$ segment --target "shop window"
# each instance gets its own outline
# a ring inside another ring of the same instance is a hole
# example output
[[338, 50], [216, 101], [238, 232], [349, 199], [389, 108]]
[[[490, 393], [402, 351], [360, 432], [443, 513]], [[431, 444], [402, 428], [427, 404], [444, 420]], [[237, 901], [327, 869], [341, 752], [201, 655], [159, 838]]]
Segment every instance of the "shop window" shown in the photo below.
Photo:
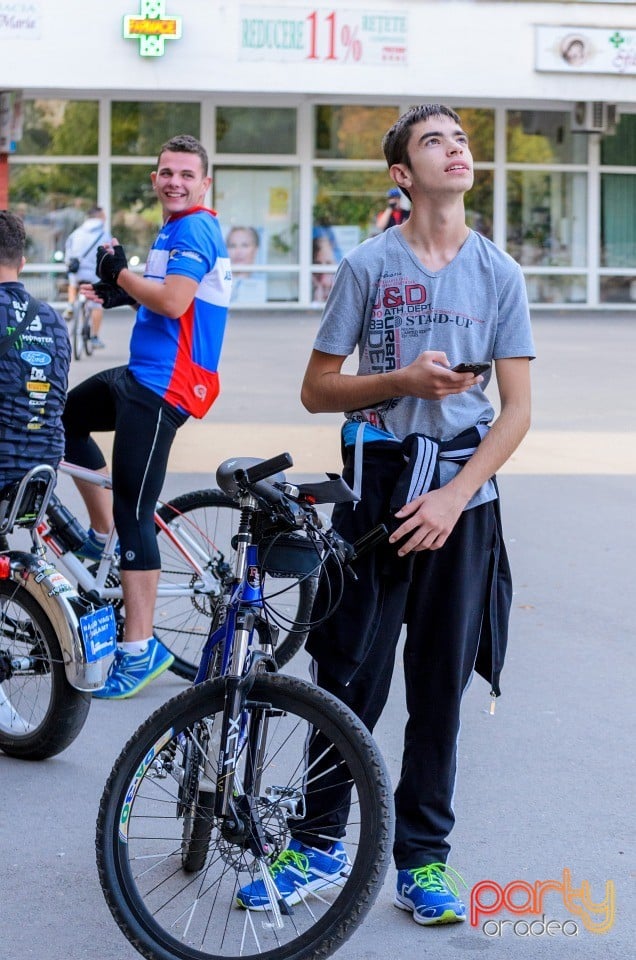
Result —
[[377, 107], [361, 105], [320, 105], [315, 107], [315, 157], [323, 159], [343, 159], [380, 160], [384, 159], [381, 143], [385, 133], [399, 117], [398, 107]]
[[93, 156], [98, 154], [98, 103], [94, 101], [77, 101], [37, 99], [24, 101], [23, 112], [23, 132], [21, 140], [17, 144], [16, 155], [59, 156]]
[[460, 117], [462, 123], [462, 127], [469, 136], [471, 152], [475, 162], [494, 162], [494, 111], [486, 109], [467, 108], [461, 107], [452, 107]]
[[600, 299], [601, 303], [617, 303], [632, 304], [636, 303], [636, 276], [601, 276], [600, 281]]
[[465, 196], [466, 223], [470, 228], [492, 240], [493, 236], [493, 195], [494, 189], [493, 172], [489, 170], [476, 170], [474, 174], [474, 183], [472, 188]]
[[269, 301], [298, 301], [298, 281], [297, 270], [282, 270], [281, 267], [298, 264], [299, 180], [298, 170], [294, 167], [265, 167], [233, 168], [216, 166], [214, 178], [214, 206], [217, 210], [231, 260], [233, 276], [232, 303], [245, 304]]
[[162, 219], [161, 210], [151, 185], [149, 164], [118, 165], [113, 164], [111, 175], [112, 212], [111, 233], [124, 245], [131, 266], [144, 262], [149, 249], [154, 241]]
[[218, 154], [296, 154], [296, 110], [287, 108], [216, 107], [216, 149]]
[[606, 267], [621, 268], [636, 268], [636, 176], [627, 174], [603, 174], [601, 180], [601, 264]]
[[556, 163], [587, 163], [587, 137], [577, 134], [572, 134], [570, 128], [570, 114], [566, 112], [534, 111], [508, 111], [507, 116], [507, 161], [512, 162], [537, 164]]
[[97, 166], [93, 164], [25, 164], [11, 163], [9, 198], [11, 210], [23, 219], [27, 234], [27, 258], [32, 263], [59, 262], [67, 237], [85, 218], [87, 210], [97, 202]]
[[587, 299], [587, 288], [586, 277], [582, 275], [534, 275], [530, 274], [525, 277], [529, 303], [585, 303]]
[[111, 140], [112, 154], [119, 156], [157, 156], [162, 144], [177, 134], [188, 134], [198, 139], [200, 135], [200, 107], [198, 103], [160, 101], [156, 102], [138, 102], [113, 102], [111, 113]]
[[601, 142], [601, 164], [606, 165], [615, 165], [634, 166], [636, 162], [636, 114], [626, 114], [621, 117], [614, 136], [604, 136]]
[[386, 191], [395, 185], [385, 170], [371, 170], [367, 171], [324, 168], [316, 168], [314, 172], [314, 196], [312, 242], [312, 301], [321, 303], [326, 300], [333, 281], [335, 270], [343, 255], [375, 232], [375, 221], [378, 214], [386, 208]]
[[579, 173], [524, 171], [512, 171], [507, 175], [507, 250], [521, 265], [562, 266], [584, 267], [586, 261], [587, 239], [587, 179], [585, 174]]

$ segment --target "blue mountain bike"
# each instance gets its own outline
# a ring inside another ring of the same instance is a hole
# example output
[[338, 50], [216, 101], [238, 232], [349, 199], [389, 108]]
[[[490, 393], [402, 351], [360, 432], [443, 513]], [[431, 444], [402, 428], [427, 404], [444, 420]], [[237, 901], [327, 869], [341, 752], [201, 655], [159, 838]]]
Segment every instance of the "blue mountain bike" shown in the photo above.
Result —
[[[331, 695], [305, 681], [277, 673], [275, 654], [278, 628], [263, 590], [264, 579], [330, 577], [330, 609], [310, 614], [323, 620], [339, 603], [343, 575], [363, 549], [369, 549], [387, 534], [381, 527], [352, 547], [322, 524], [315, 504], [353, 498], [353, 494], [339, 477], [314, 485], [291, 486], [279, 472], [292, 464], [288, 453], [267, 462], [228, 460], [217, 471], [218, 486], [240, 504], [240, 520], [235, 540], [234, 575], [217, 610], [194, 685], [158, 709], [133, 735], [116, 762], [103, 793], [97, 823], [97, 858], [100, 880], [110, 910], [127, 939], [149, 960], [202, 960], [264, 956], [271, 960], [302, 960], [331, 954], [357, 927], [372, 904], [385, 876], [392, 842], [392, 792], [385, 765], [371, 735], [351, 711]], [[345, 810], [332, 812], [347, 824], [345, 841], [349, 862], [338, 882], [303, 894], [293, 908], [280, 895], [270, 865], [288, 845], [294, 823], [303, 820], [303, 832], [313, 828], [317, 840], [331, 842], [328, 825], [306, 820], [313, 795], [345, 783], [349, 789]], [[269, 901], [257, 912], [240, 908], [236, 900], [239, 889], [261, 879]]]

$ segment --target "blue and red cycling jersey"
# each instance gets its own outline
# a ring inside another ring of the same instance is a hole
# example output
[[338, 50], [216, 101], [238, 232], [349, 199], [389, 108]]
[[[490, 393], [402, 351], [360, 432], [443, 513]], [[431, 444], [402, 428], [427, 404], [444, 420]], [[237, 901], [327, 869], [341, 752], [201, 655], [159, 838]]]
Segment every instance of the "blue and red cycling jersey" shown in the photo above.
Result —
[[189, 277], [197, 281], [198, 285], [194, 298], [188, 309], [180, 318], [170, 318], [155, 312], [144, 306], [139, 307], [131, 339], [129, 369], [137, 381], [183, 412], [199, 418], [203, 417], [219, 394], [218, 367], [231, 291], [231, 270], [226, 248], [215, 212], [203, 207], [195, 207], [169, 218], [160, 230], [148, 256], [144, 277], [161, 283], [170, 274]]

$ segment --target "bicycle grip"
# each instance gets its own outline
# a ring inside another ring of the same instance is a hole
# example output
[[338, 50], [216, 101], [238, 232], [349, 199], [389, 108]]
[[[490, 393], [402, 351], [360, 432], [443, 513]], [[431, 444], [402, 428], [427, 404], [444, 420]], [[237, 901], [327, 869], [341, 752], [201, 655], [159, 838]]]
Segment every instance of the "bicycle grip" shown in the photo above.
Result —
[[251, 485], [259, 481], [267, 479], [275, 474], [293, 466], [293, 460], [290, 453], [286, 452], [281, 454], [250, 467], [245, 471], [247, 482]]
[[379, 524], [360, 538], [352, 545], [353, 553], [352, 560], [356, 559], [368, 552], [381, 542], [385, 540], [388, 535], [388, 528], [383, 524]]

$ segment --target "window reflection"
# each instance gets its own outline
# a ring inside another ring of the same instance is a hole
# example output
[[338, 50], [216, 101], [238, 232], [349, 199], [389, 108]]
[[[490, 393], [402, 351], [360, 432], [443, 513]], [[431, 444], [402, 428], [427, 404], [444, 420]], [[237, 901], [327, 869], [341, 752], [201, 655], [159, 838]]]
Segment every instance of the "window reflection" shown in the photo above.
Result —
[[507, 250], [522, 265], [567, 266], [583, 267], [586, 262], [586, 208], [587, 190], [586, 175], [577, 173], [525, 171], [511, 171], [507, 177], [508, 219]]
[[86, 212], [97, 200], [97, 165], [91, 164], [11, 164], [9, 195], [11, 209], [24, 220], [27, 233], [27, 259], [32, 262], [54, 262], [55, 251], [63, 251], [66, 238], [85, 218]]
[[529, 303], [585, 303], [587, 299], [587, 284], [585, 275], [534, 275], [530, 274], [525, 276]]
[[332, 105], [320, 105], [315, 108], [315, 156], [319, 158], [377, 160], [384, 160], [381, 144], [384, 134], [399, 117], [398, 107], [377, 107], [358, 104], [338, 106]]
[[113, 164], [111, 177], [112, 207], [111, 227], [112, 233], [125, 247], [128, 257], [137, 256], [144, 263], [149, 249], [153, 242], [161, 223], [161, 212], [151, 185], [149, 164], [118, 165]]
[[619, 166], [617, 165], [633, 166], [636, 161], [636, 114], [622, 114], [614, 135], [603, 137], [601, 141], [601, 164]]
[[570, 128], [570, 114], [566, 112], [540, 111], [508, 111], [507, 116], [507, 158], [509, 162], [532, 163], [585, 163], [587, 158], [587, 137], [577, 134], [572, 134]]
[[294, 154], [296, 150], [296, 110], [292, 108], [269, 108], [223, 107], [219, 106], [216, 112], [216, 131], [217, 149], [218, 153], [263, 154]]
[[23, 137], [17, 144], [16, 155], [59, 156], [90, 156], [98, 154], [98, 101], [84, 101], [36, 99], [23, 101]]
[[463, 129], [469, 135], [470, 147], [473, 157], [476, 162], [494, 161], [494, 110], [467, 108], [459, 106], [453, 108], [460, 117]]
[[624, 174], [603, 174], [601, 181], [601, 262], [603, 266], [618, 268], [636, 268], [636, 176]]
[[113, 154], [123, 156], [156, 156], [162, 144], [177, 134], [186, 133], [197, 138], [200, 136], [200, 107], [199, 103], [155, 102], [123, 102], [112, 102], [111, 113], [111, 141]]
[[632, 276], [601, 276], [600, 281], [600, 299], [602, 303], [623, 303], [628, 304], [636, 302], [636, 277]]

